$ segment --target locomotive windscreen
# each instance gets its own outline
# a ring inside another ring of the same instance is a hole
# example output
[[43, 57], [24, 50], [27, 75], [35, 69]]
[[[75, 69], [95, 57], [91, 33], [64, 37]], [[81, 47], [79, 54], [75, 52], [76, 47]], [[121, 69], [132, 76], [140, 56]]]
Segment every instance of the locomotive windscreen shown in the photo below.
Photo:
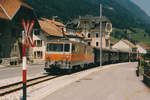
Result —
[[63, 50], [63, 44], [62, 43], [58, 44], [59, 43], [48, 43], [47, 46], [47, 51], [51, 51], [62, 52]]
[[48, 43], [47, 46], [47, 51], [58, 52], [64, 52], [62, 51], [69, 52], [70, 50], [70, 44], [56, 43]]

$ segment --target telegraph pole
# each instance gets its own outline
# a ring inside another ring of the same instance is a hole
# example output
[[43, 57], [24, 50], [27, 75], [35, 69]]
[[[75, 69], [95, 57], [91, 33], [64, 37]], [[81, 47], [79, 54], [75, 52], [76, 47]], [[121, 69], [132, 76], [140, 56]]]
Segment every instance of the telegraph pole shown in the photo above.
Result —
[[[131, 55], [132, 49], [130, 45], [129, 50], [129, 62], [131, 62]], [[129, 34], [127, 29], [127, 33], [129, 36], [129, 42], [131, 42], [130, 31]]]
[[102, 65], [102, 4], [100, 4], [100, 68]]

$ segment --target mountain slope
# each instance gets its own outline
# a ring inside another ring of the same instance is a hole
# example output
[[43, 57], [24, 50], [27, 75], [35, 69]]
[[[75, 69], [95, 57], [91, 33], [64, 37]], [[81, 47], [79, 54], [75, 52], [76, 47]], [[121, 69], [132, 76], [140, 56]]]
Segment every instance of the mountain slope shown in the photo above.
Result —
[[123, 28], [134, 27], [138, 27], [143, 26], [143, 23], [148, 22], [149, 18], [139, 7], [134, 4], [129, 0], [23, 0], [24, 1], [35, 9], [35, 11], [38, 17], [45, 17], [50, 18], [55, 15], [59, 16], [60, 20], [65, 21], [65, 22], [77, 16], [82, 15], [90, 14], [93, 15], [99, 15], [99, 7], [100, 1], [103, 5], [103, 15], [108, 17], [112, 22], [114, 27]]
[[141, 19], [142, 20], [146, 22], [150, 22], [150, 17], [139, 7], [130, 0], [116, 0], [119, 4], [127, 9], [136, 16], [136, 17]]

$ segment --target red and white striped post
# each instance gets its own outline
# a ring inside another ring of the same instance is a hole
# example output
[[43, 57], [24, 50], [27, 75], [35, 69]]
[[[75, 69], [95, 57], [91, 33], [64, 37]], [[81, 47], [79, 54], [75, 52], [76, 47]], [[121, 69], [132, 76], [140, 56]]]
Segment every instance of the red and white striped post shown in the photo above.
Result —
[[22, 72], [23, 79], [22, 77], [23, 83], [23, 100], [26, 100], [26, 73], [27, 75], [26, 66], [26, 48], [25, 39], [24, 32], [22, 32], [22, 57], [23, 63], [22, 62], [23, 67]]
[[26, 61], [27, 63], [26, 54], [26, 45], [29, 44], [33, 47], [34, 47], [34, 42], [31, 35], [32, 29], [34, 25], [34, 21], [32, 19], [31, 24], [32, 25], [29, 25], [29, 21], [27, 21], [27, 25], [26, 25], [24, 20], [22, 20], [22, 24], [24, 29], [24, 32], [22, 32], [22, 56], [23, 64], [22, 62], [23, 67], [22, 71], [22, 75], [23, 79], [22, 77], [23, 85], [23, 100], [26, 100], [27, 98], [27, 91], [26, 86], [27, 80], [26, 76], [27, 78], [27, 72]]

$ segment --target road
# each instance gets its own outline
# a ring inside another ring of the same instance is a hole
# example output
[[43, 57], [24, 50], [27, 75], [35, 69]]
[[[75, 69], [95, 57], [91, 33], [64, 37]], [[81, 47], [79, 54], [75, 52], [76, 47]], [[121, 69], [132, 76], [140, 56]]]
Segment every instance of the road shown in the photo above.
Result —
[[[11, 66], [13, 67], [10, 66], [8, 67], [6, 67], [0, 68], [0, 79], [4, 79], [16, 77], [22, 76], [22, 67], [17, 67]], [[29, 75], [33, 74], [31, 75], [35, 74], [40, 73], [45, 73], [43, 69], [45, 67], [42, 65], [34, 65], [30, 66], [27, 66], [27, 74]]]
[[43, 100], [150, 100], [150, 91], [144, 84], [136, 75], [136, 69], [137, 63], [129, 63], [121, 65], [120, 65], [97, 72], [94, 73], [82, 79], [77, 81], [62, 89], [53, 93], [42, 99]]

